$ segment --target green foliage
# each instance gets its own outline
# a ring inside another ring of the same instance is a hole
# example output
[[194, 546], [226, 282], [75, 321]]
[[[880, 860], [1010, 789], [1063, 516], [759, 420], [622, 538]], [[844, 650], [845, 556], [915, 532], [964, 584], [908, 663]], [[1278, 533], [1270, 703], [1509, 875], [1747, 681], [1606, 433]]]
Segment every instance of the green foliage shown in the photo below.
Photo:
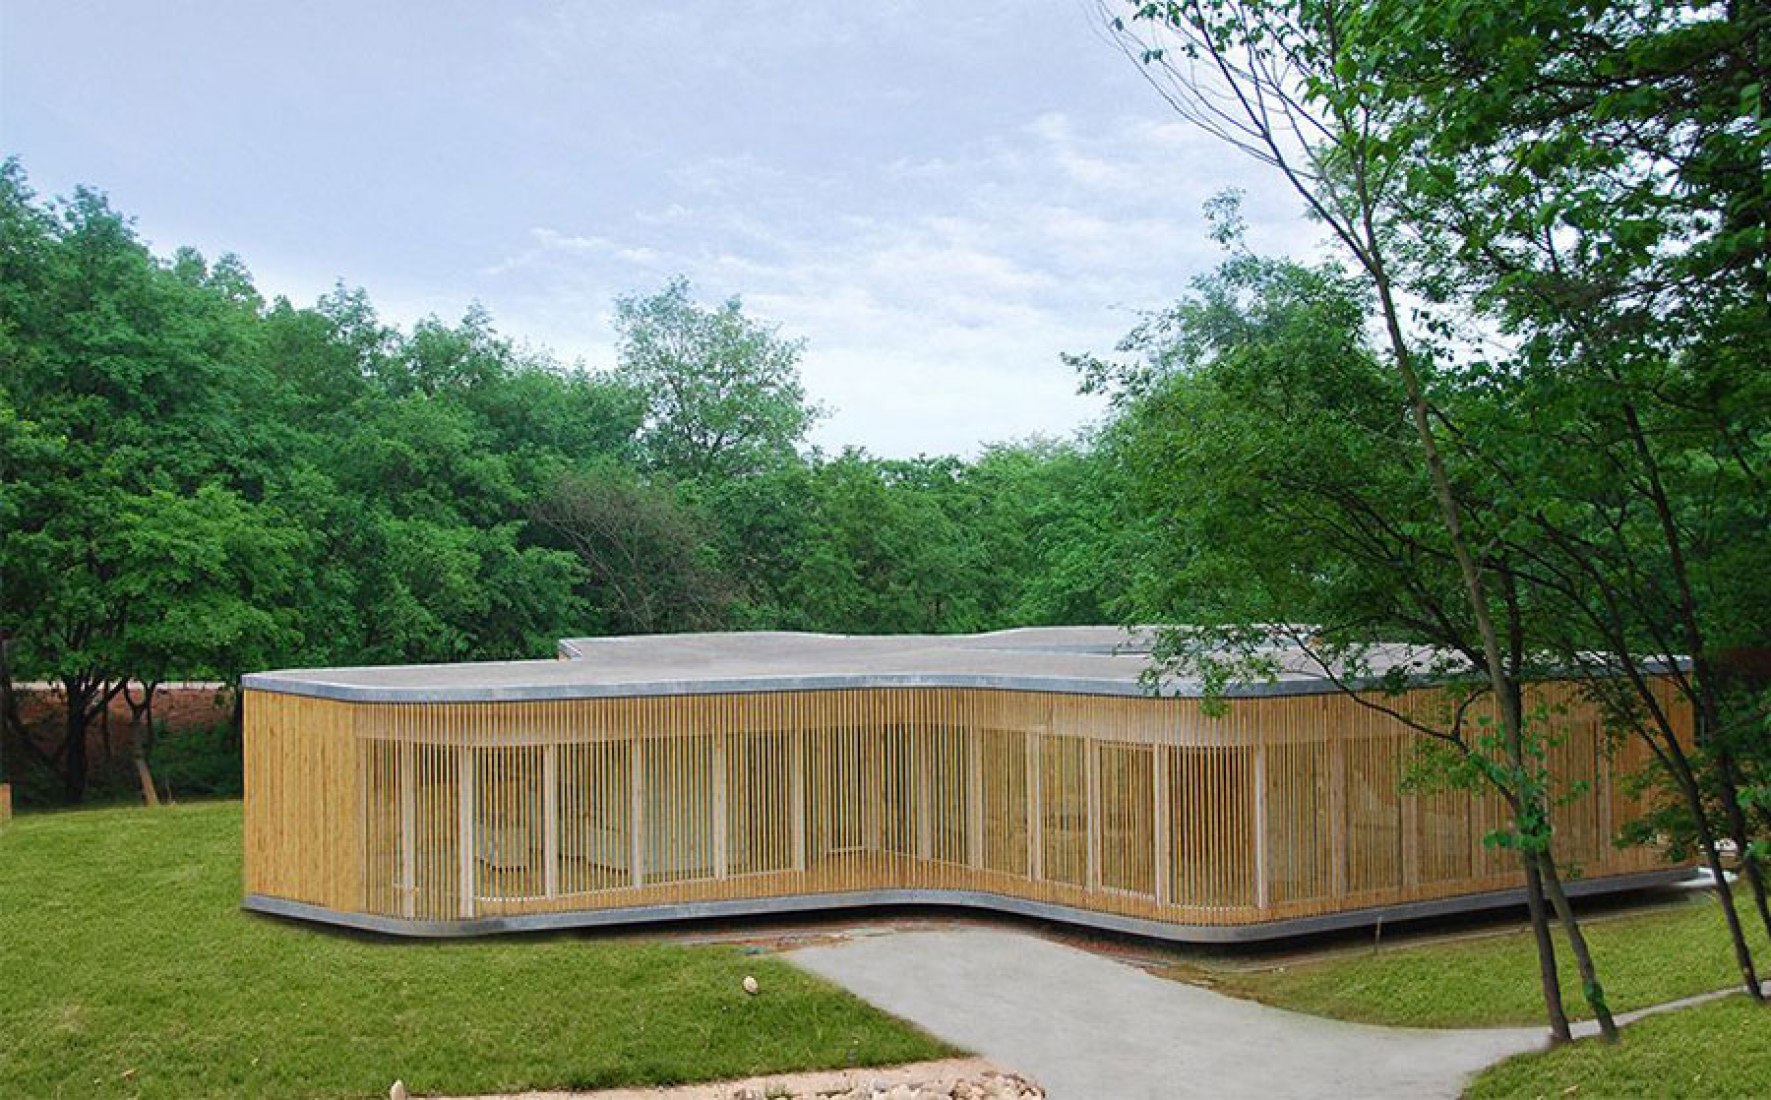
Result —
[[[737, 299], [706, 309], [679, 278], [655, 295], [618, 300], [619, 364], [597, 375], [518, 347], [476, 306], [454, 324], [428, 317], [404, 332], [380, 319], [367, 292], [340, 285], [310, 307], [263, 300], [237, 257], [208, 261], [189, 248], [157, 260], [100, 194], [82, 190], [66, 202], [39, 202], [15, 160], [0, 170], [0, 355], [0, 621], [14, 678], [56, 680], [67, 690], [67, 730], [91, 722], [123, 680], [221, 679], [266, 667], [537, 657], [562, 635], [751, 627], [866, 632], [979, 630], [1025, 623], [1094, 621], [1118, 612], [1133, 556], [1112, 565], [1124, 497], [1113, 462], [1086, 445], [1032, 444], [993, 448], [973, 464], [948, 457], [887, 462], [853, 450], [831, 457], [797, 451], [819, 410], [804, 398], [797, 367], [802, 346], [746, 315]], [[71, 802], [83, 796], [82, 740], [65, 734], [50, 751]], [[10, 776], [30, 758], [0, 758]]]
[[746, 627], [863, 633], [947, 633], [1041, 624], [1099, 622], [1116, 614], [1123, 573], [1109, 561], [1121, 542], [1111, 520], [1123, 497], [1106, 456], [1078, 446], [1033, 442], [991, 447], [972, 464], [949, 458], [882, 460], [853, 449], [737, 479], [695, 487], [693, 497], [716, 522], [718, 559], [744, 591], [733, 622]]
[[227, 722], [168, 732], [162, 730], [157, 733], [152, 757], [154, 776], [160, 789], [175, 800], [216, 797], [240, 797], [243, 788], [239, 747], [235, 732]]
[[[788, 964], [726, 946], [681, 947], [614, 937], [523, 937], [440, 943], [364, 939], [243, 913], [239, 907], [240, 810], [236, 802], [146, 812], [137, 809], [25, 815], [0, 832], [0, 971], [8, 976], [0, 1003], [0, 1094], [12, 1097], [356, 1097], [383, 1095], [398, 1077], [416, 1094], [453, 1095], [650, 1085], [820, 1068], [885, 1064], [950, 1054], [941, 1044]], [[763, 993], [749, 997], [740, 986], [746, 973], [757, 977]]]
[[648, 414], [639, 441], [650, 465], [684, 478], [712, 479], [748, 475], [789, 460], [820, 411], [806, 401], [797, 367], [804, 343], [781, 338], [776, 331], [745, 316], [736, 297], [711, 310], [694, 302], [688, 281], [678, 276], [653, 296], [618, 298], [615, 321], [619, 339], [617, 376], [644, 397]]
[[[263, 304], [241, 262], [229, 256], [210, 264], [190, 249], [157, 261], [101, 195], [81, 189], [68, 202], [39, 203], [15, 160], [0, 170], [0, 218], [9, 228], [0, 254], [1, 348], [7, 366], [0, 383], [0, 630], [9, 636], [12, 675], [60, 682], [67, 699], [67, 729], [83, 728], [123, 679], [235, 678], [248, 669], [279, 665], [531, 656], [579, 626], [581, 569], [570, 555], [535, 543], [527, 515], [531, 502], [567, 469], [630, 454], [641, 408], [631, 390], [516, 351], [476, 308], [454, 327], [429, 318], [407, 335], [380, 323], [365, 293], [340, 289], [309, 309]], [[68, 799], [79, 800], [84, 782], [83, 742], [69, 735], [58, 748]]]
[[609, 468], [559, 480], [535, 506], [534, 518], [546, 532], [577, 557], [583, 577], [583, 600], [588, 616], [580, 630], [612, 634], [657, 633], [716, 629], [726, 621], [736, 596], [732, 584], [708, 559], [709, 533], [704, 519], [665, 485], [650, 483], [625, 469]]

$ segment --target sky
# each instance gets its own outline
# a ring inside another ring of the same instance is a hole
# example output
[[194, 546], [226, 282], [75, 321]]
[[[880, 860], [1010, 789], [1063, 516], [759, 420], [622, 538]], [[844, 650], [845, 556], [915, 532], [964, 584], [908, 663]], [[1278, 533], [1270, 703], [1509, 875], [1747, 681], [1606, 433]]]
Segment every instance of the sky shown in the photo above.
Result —
[[1201, 210], [1222, 189], [1241, 188], [1252, 248], [1273, 254], [1308, 252], [1318, 236], [1274, 179], [1176, 117], [1106, 36], [1092, 0], [980, 0], [967, 4], [745, 0], [698, 3], [167, 0], [0, 0], [0, 152], [18, 156], [39, 195], [63, 195], [82, 183], [105, 191], [159, 254], [183, 245], [242, 256], [262, 291], [306, 305], [338, 283], [366, 288], [384, 319], [406, 325], [429, 314], [452, 322], [478, 301], [505, 335], [597, 370], [614, 364], [613, 299], [654, 292], [679, 273], [709, 305], [739, 295], [747, 314], [806, 344], [800, 367], [809, 396], [830, 410], [811, 438], [830, 452], [852, 444], [886, 457], [976, 452], [987, 443], [1068, 435], [1100, 416], [1060, 354], [1109, 351], [1144, 311], [1163, 308], [1221, 259]]

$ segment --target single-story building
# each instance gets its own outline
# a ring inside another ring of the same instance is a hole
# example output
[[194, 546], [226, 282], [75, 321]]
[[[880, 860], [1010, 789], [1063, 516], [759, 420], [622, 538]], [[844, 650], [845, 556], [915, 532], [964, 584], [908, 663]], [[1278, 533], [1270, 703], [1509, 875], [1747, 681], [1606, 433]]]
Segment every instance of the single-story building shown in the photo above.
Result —
[[[1282, 661], [1271, 681], [1231, 688], [1221, 707], [1208, 705], [1197, 684], [1171, 683], [1157, 696], [1145, 684], [1151, 636], [1110, 627], [1024, 629], [969, 636], [862, 637], [780, 633], [733, 633], [564, 640], [557, 660], [268, 672], [245, 678], [245, 907], [397, 934], [451, 935], [894, 904], [942, 904], [1008, 911], [1178, 940], [1241, 941], [1517, 902], [1521, 880], [1515, 857], [1482, 839], [1508, 819], [1493, 795], [1408, 789], [1403, 780], [1421, 735], [1336, 688], [1305, 660]], [[1646, 762], [1633, 739], [1612, 745], [1575, 683], [1541, 682], [1529, 691], [1553, 715], [1555, 772], [1585, 790], [1556, 809], [1558, 851], [1576, 893], [1642, 887], [1680, 875], [1651, 849], [1614, 847], [1611, 837], [1641, 809], [1622, 780]], [[1428, 684], [1383, 701], [1429, 718], [1447, 707], [1445, 690]]]

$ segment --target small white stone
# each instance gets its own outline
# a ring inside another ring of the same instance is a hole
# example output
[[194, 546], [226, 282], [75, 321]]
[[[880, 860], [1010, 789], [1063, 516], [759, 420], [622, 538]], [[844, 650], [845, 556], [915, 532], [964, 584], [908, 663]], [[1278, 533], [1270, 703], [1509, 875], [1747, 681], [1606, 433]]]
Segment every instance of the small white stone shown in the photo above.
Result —
[[742, 987], [746, 993], [755, 996], [759, 991], [759, 984], [753, 976], [747, 975], [743, 978]]
[[402, 1080], [396, 1080], [392, 1085], [389, 1091], [389, 1100], [409, 1100], [409, 1095], [408, 1090]]

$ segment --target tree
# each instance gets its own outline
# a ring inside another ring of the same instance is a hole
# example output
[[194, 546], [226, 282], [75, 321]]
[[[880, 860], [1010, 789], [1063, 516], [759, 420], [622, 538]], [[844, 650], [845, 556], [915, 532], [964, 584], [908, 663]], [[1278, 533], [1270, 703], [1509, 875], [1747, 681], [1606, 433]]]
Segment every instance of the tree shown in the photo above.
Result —
[[[293, 647], [298, 616], [290, 601], [312, 550], [310, 536], [274, 505], [248, 502], [232, 491], [211, 483], [186, 496], [157, 490], [123, 503], [108, 536], [118, 558], [112, 585], [115, 597], [128, 608], [128, 627], [117, 642], [118, 689], [131, 711], [132, 753], [145, 802], [157, 804], [151, 773], [154, 703], [160, 685], [171, 679], [217, 679], [236, 686], [244, 672], [269, 665]], [[139, 698], [130, 686], [131, 679], [139, 683]]]
[[644, 396], [647, 412], [640, 443], [649, 466], [688, 479], [730, 478], [752, 474], [789, 459], [821, 412], [806, 400], [797, 367], [804, 342], [780, 338], [776, 330], [747, 318], [735, 296], [712, 310], [695, 303], [687, 280], [678, 276], [653, 296], [617, 298], [615, 323], [619, 338], [617, 377]]
[[0, 574], [6, 588], [0, 629], [13, 636], [11, 671], [59, 683], [65, 718], [56, 757], [68, 801], [80, 802], [86, 786], [86, 729], [121, 689], [129, 674], [131, 637], [145, 625], [140, 593], [154, 589], [180, 564], [131, 554], [129, 544], [155, 517], [137, 506], [142, 499], [186, 500], [227, 470], [231, 444], [241, 435], [227, 384], [229, 361], [246, 354], [243, 337], [250, 311], [240, 312], [231, 292], [197, 277], [187, 256], [180, 270], [158, 264], [101, 195], [82, 189], [60, 207], [38, 208], [14, 160], [0, 174], [0, 215], [13, 228], [0, 269], [0, 286], [7, 302], [5, 394], [24, 431], [15, 436], [7, 472], [8, 524], [0, 534]]
[[1411, 102], [1387, 84], [1388, 28], [1370, 20], [1372, 5], [1337, 2], [1184, 2], [1134, 4], [1131, 20], [1111, 19], [1127, 51], [1180, 114], [1274, 170], [1330, 233], [1369, 284], [1384, 336], [1387, 363], [1402, 385], [1420, 456], [1462, 585], [1484, 672], [1497, 705], [1516, 820], [1552, 1035], [1562, 1041], [1569, 1035], [1554, 988], [1553, 948], [1537, 896], [1539, 890], [1556, 911], [1579, 967], [1587, 999], [1607, 1040], [1616, 1034], [1587, 946], [1549, 853], [1548, 821], [1519, 704], [1521, 687], [1509, 673], [1509, 642], [1497, 616], [1511, 606], [1467, 530], [1470, 501], [1447, 463], [1442, 415], [1429, 389], [1435, 367], [1435, 343], [1403, 312], [1401, 247], [1408, 241], [1407, 196]]
[[[1732, 840], [1762, 924], [1771, 931], [1766, 876], [1749, 818], [1748, 760], [1762, 753], [1766, 701], [1730, 686], [1721, 664], [1730, 651], [1763, 646], [1771, 597], [1750, 563], [1771, 552], [1771, 393], [1762, 364], [1771, 345], [1767, 218], [1764, 35], [1770, 18], [1763, 5], [1593, 4], [1480, 5], [1479, 18], [1457, 19], [1396, 5], [1374, 5], [1372, 16], [1396, 29], [1387, 81], [1418, 120], [1406, 128], [1417, 285], [1497, 327], [1517, 344], [1507, 364], [1481, 364], [1498, 415], [1468, 428], [1534, 533], [1548, 544], [1535, 561], [1538, 582], [1564, 601], [1574, 636], [1558, 643], [1569, 654], [1599, 651], [1605, 700], [1623, 728], [1647, 742], [1667, 772], [1698, 846], [1713, 867], [1745, 985], [1758, 997], [1757, 978], [1714, 841]], [[1650, 662], [1664, 668], [1699, 719], [1701, 746], [1687, 751], [1642, 670]], [[1516, 445], [1521, 426], [1555, 444], [1534, 451]]]
[[642, 634], [718, 629], [724, 624], [736, 595], [735, 586], [708, 561], [709, 534], [702, 518], [665, 488], [644, 482], [628, 472], [616, 468], [565, 477], [532, 507], [534, 521], [577, 557], [585, 575], [581, 597], [594, 618], [589, 625], [599, 633]]

